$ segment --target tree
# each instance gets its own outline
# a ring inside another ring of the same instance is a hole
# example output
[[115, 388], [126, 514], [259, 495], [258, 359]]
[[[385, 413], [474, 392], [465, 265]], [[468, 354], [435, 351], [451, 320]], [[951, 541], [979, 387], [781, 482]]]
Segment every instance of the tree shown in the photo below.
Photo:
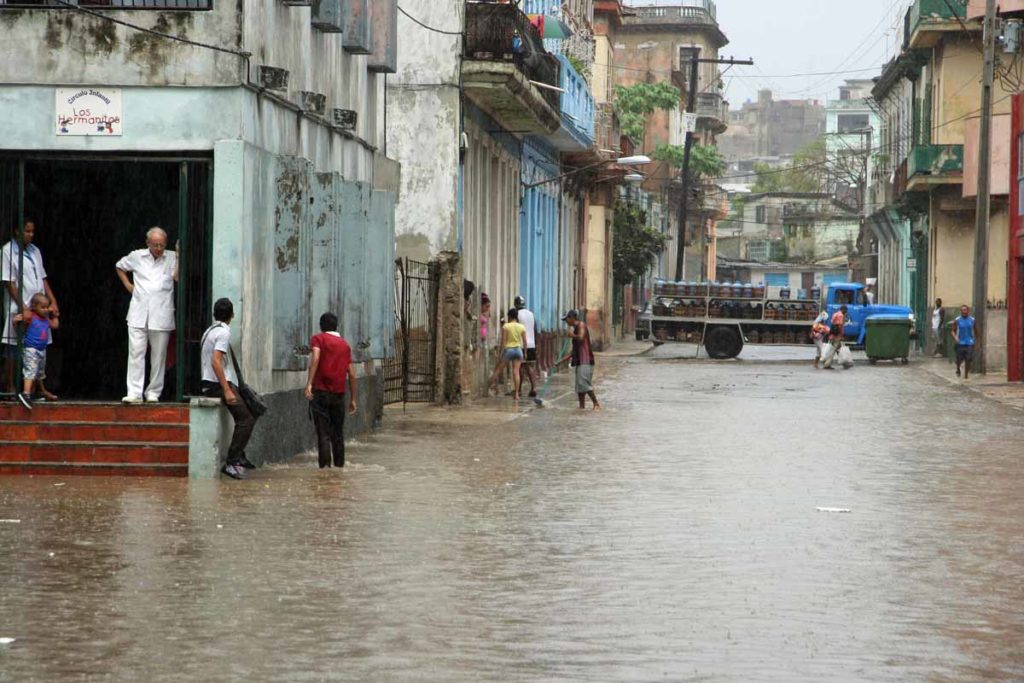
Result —
[[[691, 150], [690, 171], [690, 178], [698, 180], [720, 176], [725, 171], [727, 164], [717, 147], [709, 145], [694, 145]], [[678, 170], [682, 169], [685, 153], [684, 146], [663, 144], [658, 146], [652, 155], [654, 159], [668, 163], [671, 167]]]
[[861, 198], [859, 189], [864, 181], [864, 151], [854, 148], [843, 149], [830, 153], [827, 148], [823, 137], [797, 152], [788, 168], [772, 168], [766, 164], [756, 163], [754, 169], [756, 179], [752, 189], [755, 192], [825, 193], [835, 195], [845, 190], [843, 199], [859, 208]]
[[636, 144], [642, 147], [646, 136], [647, 118], [657, 110], [672, 110], [680, 104], [681, 94], [677, 88], [667, 83], [638, 83], [631, 86], [615, 86], [615, 105], [622, 132]]
[[613, 270], [615, 285], [622, 286], [634, 282], [637, 277], [644, 274], [651, 266], [658, 255], [663, 251], [667, 238], [659, 231], [647, 225], [647, 214], [636, 204], [624, 201], [618, 201], [614, 209]]

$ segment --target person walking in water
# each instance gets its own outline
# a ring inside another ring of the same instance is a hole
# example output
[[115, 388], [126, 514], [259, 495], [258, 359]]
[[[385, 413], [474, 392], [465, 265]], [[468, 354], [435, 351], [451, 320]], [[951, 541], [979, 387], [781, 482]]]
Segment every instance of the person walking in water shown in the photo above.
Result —
[[345, 415], [344, 400], [347, 386], [349, 394], [348, 413], [354, 415], [357, 409], [357, 380], [352, 359], [351, 347], [338, 331], [338, 317], [330, 312], [326, 312], [319, 318], [321, 333], [313, 336], [310, 341], [311, 361], [308, 369], [305, 396], [310, 403], [318, 444], [318, 463], [320, 468], [335, 467], [344, 467], [345, 459], [343, 430]]
[[535, 380], [537, 356], [536, 341], [536, 324], [534, 314], [526, 308], [526, 299], [522, 296], [517, 296], [513, 302], [518, 312], [517, 319], [524, 327], [526, 331], [526, 339], [525, 356], [523, 368], [530, 385], [529, 397], [536, 397]]
[[518, 320], [518, 310], [512, 307], [508, 312], [508, 321], [502, 326], [501, 339], [501, 355], [500, 360], [489, 382], [489, 388], [496, 388], [497, 382], [506, 365], [512, 365], [514, 387], [513, 394], [515, 400], [519, 400], [521, 387], [521, 368], [525, 355], [526, 329]]
[[817, 368], [824, 355], [827, 342], [830, 330], [829, 322], [830, 318], [828, 312], [823, 310], [814, 321], [811, 331], [811, 337], [816, 346], [816, 355], [814, 361], [814, 367]]
[[935, 346], [934, 347], [933, 355], [941, 357], [945, 352], [943, 336], [943, 329], [945, 325], [946, 313], [942, 303], [942, 299], [938, 298], [935, 302], [935, 306], [932, 313], [932, 323], [931, 323]]
[[586, 406], [586, 397], [590, 397], [595, 411], [600, 411], [601, 407], [593, 387], [593, 376], [595, 359], [592, 350], [589, 330], [586, 324], [580, 320], [578, 310], [569, 310], [562, 319], [569, 326], [572, 345], [570, 355], [566, 356], [559, 360], [559, 365], [566, 360], [571, 360], [571, 364], [575, 371], [575, 388], [578, 398], [580, 410], [584, 410]]
[[963, 369], [963, 378], [968, 380], [976, 341], [976, 321], [970, 314], [970, 308], [964, 304], [961, 309], [961, 314], [953, 323], [952, 333], [956, 347], [956, 376], [961, 377], [961, 366]]

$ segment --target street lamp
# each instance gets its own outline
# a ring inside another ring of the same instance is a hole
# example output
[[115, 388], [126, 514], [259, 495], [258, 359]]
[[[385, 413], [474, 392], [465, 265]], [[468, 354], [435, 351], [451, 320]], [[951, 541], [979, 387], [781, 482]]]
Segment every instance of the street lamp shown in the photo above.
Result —
[[651, 159], [644, 155], [634, 155], [632, 156], [622, 157], [615, 160], [603, 160], [545, 180], [539, 181], [534, 183], [524, 184], [524, 188], [529, 189], [560, 180], [572, 175], [600, 166], [613, 163], [622, 166], [637, 166], [651, 164]]

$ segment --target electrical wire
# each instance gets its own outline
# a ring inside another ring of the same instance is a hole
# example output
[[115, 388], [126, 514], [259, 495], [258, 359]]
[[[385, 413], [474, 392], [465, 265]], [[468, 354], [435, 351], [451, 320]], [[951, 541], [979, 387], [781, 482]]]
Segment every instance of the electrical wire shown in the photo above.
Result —
[[412, 15], [402, 7], [398, 5], [398, 10], [409, 19], [426, 30], [445, 35], [459, 36], [463, 35], [463, 31], [452, 31], [435, 28], [423, 22]]

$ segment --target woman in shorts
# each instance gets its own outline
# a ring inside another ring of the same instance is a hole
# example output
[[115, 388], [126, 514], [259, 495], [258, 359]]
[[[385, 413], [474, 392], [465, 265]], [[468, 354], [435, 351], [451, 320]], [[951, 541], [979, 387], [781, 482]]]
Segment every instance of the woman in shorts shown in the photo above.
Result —
[[489, 388], [495, 388], [498, 380], [507, 365], [511, 365], [514, 385], [513, 395], [516, 400], [520, 399], [521, 381], [521, 367], [525, 356], [526, 336], [526, 328], [518, 320], [518, 310], [512, 307], [508, 312], [508, 321], [502, 327], [500, 348], [501, 352], [499, 362], [489, 382]]

